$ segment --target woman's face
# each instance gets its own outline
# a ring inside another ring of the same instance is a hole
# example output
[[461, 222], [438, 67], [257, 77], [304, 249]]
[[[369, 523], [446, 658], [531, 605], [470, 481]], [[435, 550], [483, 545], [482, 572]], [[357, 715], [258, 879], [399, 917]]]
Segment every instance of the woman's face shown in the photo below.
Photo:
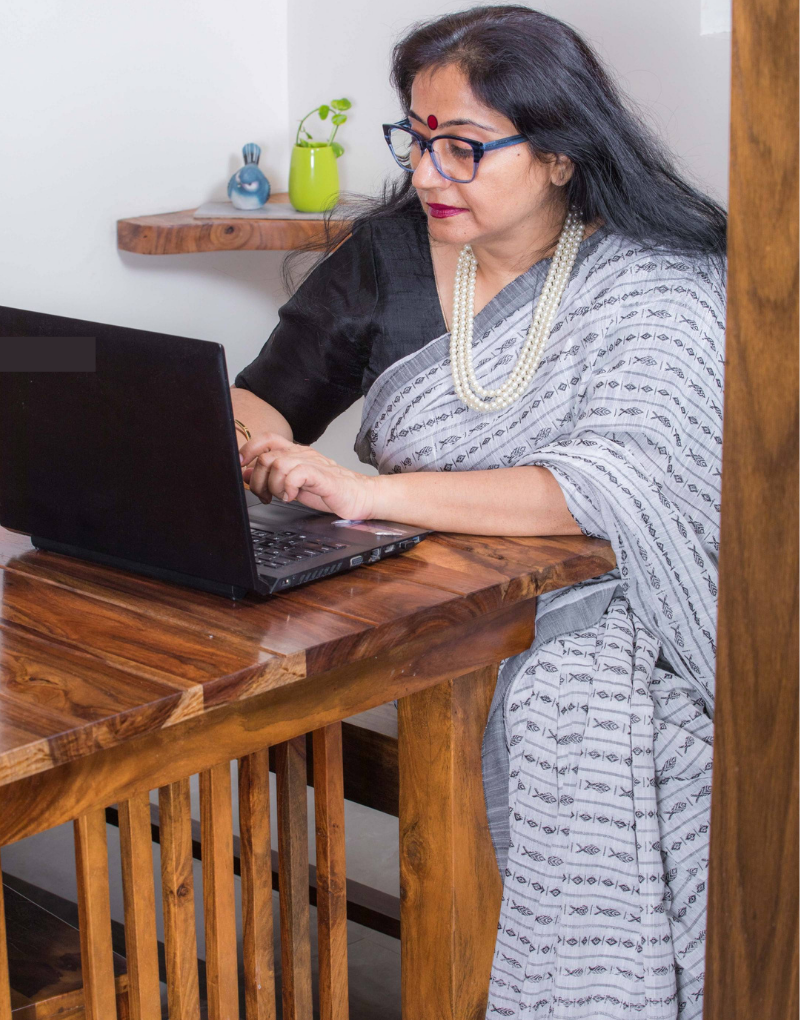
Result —
[[[553, 162], [543, 162], [536, 158], [527, 144], [522, 143], [486, 153], [479, 162], [476, 175], [470, 183], [455, 183], [440, 175], [426, 152], [412, 175], [412, 183], [428, 216], [428, 227], [432, 239], [452, 244], [479, 243], [485, 245], [519, 236], [544, 236], [558, 229], [565, 213], [562, 187], [573, 173], [570, 161], [562, 156]], [[480, 102], [472, 92], [465, 76], [457, 65], [450, 64], [433, 70], [420, 72], [413, 81], [409, 117], [412, 128], [425, 138], [448, 134], [488, 142], [517, 134], [514, 124], [502, 114]], [[429, 115], [435, 116], [439, 124], [433, 131], [428, 125]], [[447, 214], [448, 208], [459, 212]]]

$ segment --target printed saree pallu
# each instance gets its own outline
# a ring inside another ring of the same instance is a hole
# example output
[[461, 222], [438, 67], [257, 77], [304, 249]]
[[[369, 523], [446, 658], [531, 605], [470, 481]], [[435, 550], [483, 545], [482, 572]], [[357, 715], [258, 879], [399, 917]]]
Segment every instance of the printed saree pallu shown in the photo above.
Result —
[[[539, 369], [519, 403], [489, 415], [466, 408], [454, 394], [446, 333], [384, 370], [367, 394], [355, 451], [382, 473], [427, 470], [453, 471], [543, 465], [553, 473], [582, 532], [611, 540], [618, 562], [615, 571], [539, 598], [532, 648], [503, 662], [484, 740], [484, 781], [489, 821], [504, 886], [487, 1017], [700, 1019], [702, 1015], [712, 753], [724, 350], [725, 270], [707, 261], [653, 253], [601, 228], [583, 242]], [[541, 261], [506, 287], [476, 316], [473, 345], [476, 373], [484, 386], [499, 386], [517, 357], [548, 267]]]

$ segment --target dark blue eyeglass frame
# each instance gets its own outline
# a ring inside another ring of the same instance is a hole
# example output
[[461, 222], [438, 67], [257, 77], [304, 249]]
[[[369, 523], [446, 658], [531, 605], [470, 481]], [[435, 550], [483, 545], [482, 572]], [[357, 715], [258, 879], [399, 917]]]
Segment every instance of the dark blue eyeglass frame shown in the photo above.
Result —
[[[403, 128], [419, 142], [421, 150], [421, 159], [425, 151], [429, 152], [432, 161], [439, 174], [447, 179], [456, 183], [469, 183], [475, 178], [478, 164], [485, 153], [494, 150], [518, 144], [528, 140], [522, 135], [516, 135], [486, 143], [459, 136], [449, 135], [437, 135], [430, 139], [426, 139], [412, 128], [409, 117], [394, 124], [382, 124], [384, 137], [396, 163], [407, 172], [413, 173], [415, 169], [403, 164], [395, 153], [391, 143], [391, 131], [396, 128]], [[441, 138], [452, 139], [472, 146], [473, 155], [472, 176], [467, 180], [452, 177], [442, 171], [433, 149], [433, 141]]]

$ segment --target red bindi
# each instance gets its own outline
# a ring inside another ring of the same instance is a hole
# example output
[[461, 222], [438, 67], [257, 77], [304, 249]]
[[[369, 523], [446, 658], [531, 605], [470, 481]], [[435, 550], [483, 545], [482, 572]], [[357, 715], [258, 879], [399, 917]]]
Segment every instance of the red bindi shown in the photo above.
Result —
[[438, 126], [438, 121], [435, 115], [429, 115], [427, 118], [427, 123], [428, 127], [432, 130], [436, 129]]

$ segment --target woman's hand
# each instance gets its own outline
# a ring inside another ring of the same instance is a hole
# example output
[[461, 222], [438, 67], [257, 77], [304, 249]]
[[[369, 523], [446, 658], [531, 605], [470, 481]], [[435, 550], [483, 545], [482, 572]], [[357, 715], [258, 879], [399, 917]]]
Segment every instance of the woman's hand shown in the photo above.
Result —
[[295, 443], [276, 433], [268, 433], [250, 439], [239, 448], [243, 477], [252, 491], [265, 503], [269, 503], [273, 495], [288, 501], [295, 499], [313, 509], [333, 513], [344, 519], [362, 520], [371, 519], [374, 503], [374, 478], [347, 469], [310, 447]]

